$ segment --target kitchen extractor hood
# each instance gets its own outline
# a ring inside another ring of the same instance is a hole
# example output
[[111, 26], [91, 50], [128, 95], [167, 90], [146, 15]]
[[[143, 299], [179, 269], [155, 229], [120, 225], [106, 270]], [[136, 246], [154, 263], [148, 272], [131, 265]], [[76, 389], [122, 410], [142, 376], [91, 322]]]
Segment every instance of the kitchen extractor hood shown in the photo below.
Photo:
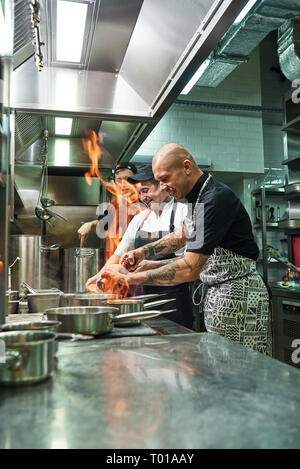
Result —
[[[17, 159], [32, 144], [41, 137], [42, 131], [50, 126], [46, 119], [57, 117], [69, 117], [81, 122], [78, 127], [91, 127], [103, 135], [108, 160], [111, 167], [117, 162], [131, 157], [167, 110], [196, 70], [214, 48], [247, 2], [243, 0], [163, 0], [85, 0], [73, 2], [69, 0], [40, 0], [39, 24], [43, 65], [42, 71], [38, 71], [32, 51], [25, 39], [21, 49], [31, 56], [20, 65], [20, 58], [16, 59], [16, 67], [13, 73], [12, 102], [16, 117], [16, 133], [22, 127], [17, 143]], [[69, 58], [57, 50], [61, 35], [59, 15], [61, 4], [83, 6], [85, 22], [82, 35], [82, 48], [80, 56]], [[23, 19], [17, 15], [15, 22], [15, 31], [20, 41], [20, 26], [18, 22], [29, 21], [27, 16]], [[18, 124], [28, 120], [36, 123], [28, 130]], [[27, 11], [30, 3], [24, 1], [21, 7]], [[23, 148], [21, 141], [28, 141]], [[20, 7], [20, 2], [16, 0], [16, 6]], [[21, 55], [16, 46], [15, 53]]]

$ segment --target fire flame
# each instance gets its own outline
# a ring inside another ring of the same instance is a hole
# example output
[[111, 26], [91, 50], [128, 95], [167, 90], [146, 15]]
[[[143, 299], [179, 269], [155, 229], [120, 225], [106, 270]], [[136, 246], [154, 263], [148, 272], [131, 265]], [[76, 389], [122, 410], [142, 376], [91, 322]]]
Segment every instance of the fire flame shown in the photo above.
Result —
[[[91, 160], [90, 170], [85, 173], [85, 177], [87, 184], [92, 185], [92, 177], [98, 177], [107, 190], [113, 195], [110, 203], [114, 206], [115, 212], [113, 223], [109, 224], [106, 234], [106, 250], [105, 261], [113, 254], [120, 242], [124, 234], [123, 226], [126, 229], [133, 216], [141, 211], [139, 203], [138, 191], [135, 186], [124, 179], [118, 184], [107, 181], [103, 178], [99, 169], [99, 162], [102, 155], [101, 144], [103, 144], [103, 138], [97, 134], [93, 129], [86, 132], [86, 136], [82, 141], [84, 150]], [[114, 293], [118, 299], [121, 297], [126, 298], [130, 288], [128, 283], [123, 285], [119, 285], [112, 279], [107, 279], [105, 283], [104, 293]], [[90, 284], [89, 291], [97, 292], [95, 284]], [[136, 210], [129, 211], [129, 207], [133, 204], [137, 204]], [[119, 224], [121, 218], [123, 223]]]

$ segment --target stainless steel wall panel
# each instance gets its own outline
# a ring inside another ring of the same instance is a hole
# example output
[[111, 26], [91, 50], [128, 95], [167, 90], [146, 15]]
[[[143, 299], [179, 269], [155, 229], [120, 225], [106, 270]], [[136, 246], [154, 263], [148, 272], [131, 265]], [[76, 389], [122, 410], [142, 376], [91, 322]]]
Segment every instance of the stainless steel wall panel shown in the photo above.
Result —
[[110, 116], [116, 119], [122, 117], [149, 117], [149, 111], [147, 105], [135, 90], [130, 87], [121, 77], [114, 74], [97, 71], [82, 71], [74, 69], [66, 69], [55, 67], [45, 67], [41, 73], [38, 72], [33, 57], [14, 71], [13, 76], [12, 101], [15, 110], [33, 110], [87, 114], [103, 116], [108, 120]]
[[159, 0], [145, 0], [122, 65], [121, 73], [130, 86], [134, 88], [145, 101], [150, 105], [156, 96], [187, 46], [214, 2], [214, 0], [186, 0], [182, 1], [174, 0], [163, 1]]
[[115, 73], [120, 70], [130, 39], [142, 5], [143, 0], [111, 0], [101, 0], [99, 7], [95, 28], [92, 46], [88, 65], [88, 69], [106, 72]]

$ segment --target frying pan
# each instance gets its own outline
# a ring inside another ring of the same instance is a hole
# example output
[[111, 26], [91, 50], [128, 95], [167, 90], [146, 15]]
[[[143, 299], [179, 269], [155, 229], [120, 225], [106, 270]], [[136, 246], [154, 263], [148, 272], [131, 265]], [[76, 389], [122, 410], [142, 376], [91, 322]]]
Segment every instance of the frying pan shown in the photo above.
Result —
[[62, 322], [56, 321], [47, 321], [21, 321], [8, 323], [0, 326], [0, 331], [4, 332], [29, 330], [34, 331], [52, 332], [55, 333], [55, 340], [70, 340], [74, 341], [81, 340], [90, 340], [95, 338], [93, 336], [77, 334], [57, 332]]
[[95, 336], [104, 334], [110, 332], [113, 328], [115, 322], [121, 322], [136, 319], [143, 319], [152, 318], [160, 315], [161, 311], [152, 311], [129, 314], [118, 315], [119, 310], [117, 308], [106, 306], [100, 306], [96, 307], [90, 306], [84, 307], [67, 307], [53, 308], [45, 311], [45, 314], [48, 320], [59, 320], [62, 324], [59, 329], [62, 332], [68, 332], [92, 335]]

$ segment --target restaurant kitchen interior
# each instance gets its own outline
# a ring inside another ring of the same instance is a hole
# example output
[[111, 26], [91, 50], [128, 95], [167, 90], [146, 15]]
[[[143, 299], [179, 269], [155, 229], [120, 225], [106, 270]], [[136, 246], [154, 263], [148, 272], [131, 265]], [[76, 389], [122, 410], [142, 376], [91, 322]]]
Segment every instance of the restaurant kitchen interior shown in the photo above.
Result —
[[[300, 0], [39, 0], [0, 0], [0, 327], [18, 321], [41, 320], [45, 309], [57, 306], [96, 306], [92, 303], [55, 303], [61, 295], [84, 298], [86, 280], [98, 272], [105, 262], [105, 239], [92, 232], [81, 248], [77, 231], [83, 223], [95, 220], [97, 207], [110, 201], [111, 194], [105, 181], [111, 183], [116, 164], [131, 162], [138, 167], [151, 162], [157, 150], [167, 142], [176, 142], [187, 148], [200, 168], [228, 186], [241, 200], [251, 219], [254, 236], [260, 251], [256, 266], [272, 289], [272, 356], [263, 359], [290, 375], [290, 384], [297, 384], [300, 362], [293, 354], [293, 343], [300, 342], [300, 17]], [[141, 327], [150, 330], [151, 340], [171, 340], [180, 350], [180, 336], [188, 350], [196, 347], [197, 337], [203, 336], [205, 351], [213, 339], [207, 338], [199, 306], [194, 306], [194, 329], [189, 331], [159, 319], [143, 321]], [[92, 135], [100, 139], [100, 155], [96, 163], [98, 175], [93, 175], [90, 186], [85, 178], [92, 164], [83, 142]], [[111, 338], [116, 355], [121, 342], [139, 353], [134, 341], [142, 340], [145, 348], [150, 338], [133, 338], [124, 326], [122, 339]], [[149, 423], [148, 433], [131, 443], [121, 438], [122, 447], [151, 447], [159, 444], [151, 432]], [[73, 345], [68, 340], [58, 343], [59, 354], [69, 360]], [[79, 347], [89, 347], [89, 341], [76, 343], [74, 358], [82, 366]], [[108, 355], [109, 340], [97, 339], [98, 347]], [[5, 440], [0, 441], [0, 447], [12, 447], [9, 435], [3, 432]], [[34, 303], [39, 294], [48, 294], [46, 302]], [[179, 447], [189, 447], [179, 431]], [[23, 448], [35, 446], [23, 437]], [[199, 284], [198, 279], [191, 288], [191, 296]], [[198, 447], [194, 436], [190, 441], [191, 447]], [[72, 446], [70, 440], [56, 445]], [[49, 380], [55, 382], [57, 369]], [[36, 447], [47, 447], [42, 440]], [[58, 368], [63, 371], [58, 354]], [[74, 436], [73, 446], [80, 445]], [[101, 444], [109, 448], [106, 438]], [[283, 438], [282, 445], [290, 446]], [[38, 386], [33, 391], [37, 397]]]

